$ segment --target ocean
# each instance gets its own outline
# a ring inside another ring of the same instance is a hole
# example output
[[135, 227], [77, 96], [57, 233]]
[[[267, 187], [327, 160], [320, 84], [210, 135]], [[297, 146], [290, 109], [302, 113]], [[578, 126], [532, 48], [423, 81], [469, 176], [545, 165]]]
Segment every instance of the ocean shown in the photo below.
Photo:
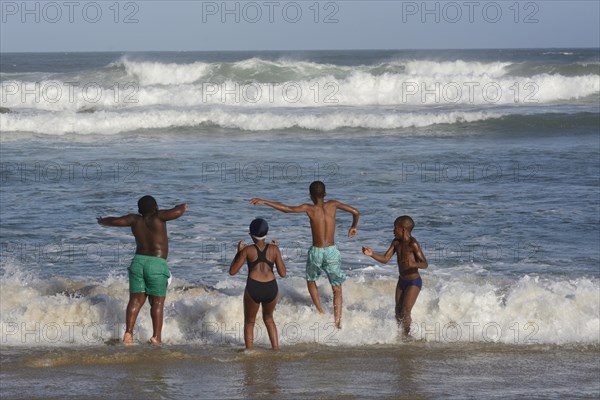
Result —
[[[2, 53], [0, 61], [0, 214], [1, 218], [0, 291], [0, 388], [3, 399], [70, 398], [357, 398], [598, 398], [600, 389], [600, 53], [597, 48], [496, 50], [84, 53]], [[166, 297], [162, 347], [144, 345], [152, 333], [148, 304], [141, 310], [135, 330], [136, 347], [122, 347], [128, 289], [127, 268], [136, 247], [129, 229], [98, 226], [95, 217], [136, 213], [139, 197], [151, 193], [163, 209], [187, 202], [190, 210], [181, 218], [168, 223], [170, 242], [169, 264], [174, 278]], [[352, 216], [338, 212], [336, 239], [348, 278], [343, 287], [342, 330], [334, 330], [331, 288], [324, 277], [318, 281], [325, 316], [317, 314], [306, 289], [304, 266], [311, 241], [308, 220], [303, 214], [283, 214], [265, 206], [252, 206], [247, 200], [258, 197], [293, 205], [309, 202], [308, 185], [316, 179], [326, 183], [328, 197], [352, 205], [361, 212], [357, 238], [347, 239]], [[269, 238], [278, 240], [289, 274], [278, 281], [281, 295], [275, 314], [282, 350], [272, 353], [263, 323], [257, 320], [254, 353], [244, 352], [242, 299], [247, 270], [230, 277], [228, 271], [238, 240], [248, 240], [248, 224], [258, 216], [270, 224]], [[393, 222], [399, 215], [410, 215], [430, 268], [422, 271], [423, 287], [412, 313], [411, 341], [403, 341], [394, 319], [394, 293], [398, 272], [393, 260], [384, 266], [361, 254], [361, 245], [384, 253], [393, 238]]]

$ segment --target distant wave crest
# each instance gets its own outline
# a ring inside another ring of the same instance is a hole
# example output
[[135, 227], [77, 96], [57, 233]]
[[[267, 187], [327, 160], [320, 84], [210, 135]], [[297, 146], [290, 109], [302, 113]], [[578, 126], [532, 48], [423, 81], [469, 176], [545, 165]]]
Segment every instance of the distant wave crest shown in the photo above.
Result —
[[47, 113], [35, 115], [9, 114], [2, 117], [3, 130], [14, 132], [28, 132], [53, 135], [61, 135], [69, 133], [88, 134], [114, 134], [141, 129], [153, 129], [210, 125], [247, 131], [265, 131], [298, 128], [321, 131], [329, 131], [341, 128], [392, 129], [414, 127], [423, 127], [439, 124], [451, 124], [478, 121], [502, 117], [503, 114], [482, 112], [401, 113], [390, 113], [386, 114], [361, 112], [309, 113], [293, 113], [249, 112], [216, 109], [208, 111], [179, 110], [141, 111], [122, 113], [101, 111], [81, 113]]
[[0, 88], [2, 131], [55, 134], [74, 133], [116, 133], [145, 129], [194, 126], [205, 124], [250, 131], [281, 129], [295, 127], [324, 131], [345, 127], [375, 129], [392, 129], [478, 121], [499, 117], [511, 106], [510, 113], [527, 113], [528, 106], [549, 107], [556, 105], [584, 104], [596, 106], [600, 89], [599, 68], [597, 64], [569, 64], [565, 66], [518, 64], [506, 62], [399, 60], [369, 65], [350, 66], [282, 59], [273, 61], [254, 58], [232, 62], [195, 62], [185, 64], [134, 60], [124, 57], [114, 63], [96, 70], [83, 72], [71, 76], [40, 74], [37, 81], [34, 74], [3, 76]]

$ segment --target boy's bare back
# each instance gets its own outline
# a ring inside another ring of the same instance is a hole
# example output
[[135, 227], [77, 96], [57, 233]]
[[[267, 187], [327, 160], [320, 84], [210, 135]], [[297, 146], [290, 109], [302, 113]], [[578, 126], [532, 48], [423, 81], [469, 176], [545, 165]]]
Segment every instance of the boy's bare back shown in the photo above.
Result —
[[[313, 247], [324, 247], [333, 246], [335, 243], [336, 214], [338, 208], [351, 212], [352, 207], [346, 205], [335, 200], [331, 200], [329, 201], [323, 201], [314, 205], [306, 204], [305, 205], [307, 209], [306, 213], [310, 221], [313, 243]], [[356, 234], [356, 228], [354, 228], [349, 236], [352, 237]]]
[[251, 204], [264, 204], [286, 213], [296, 213], [305, 212], [309, 218], [311, 229], [313, 246], [322, 248], [335, 245], [336, 210], [339, 209], [353, 214], [353, 223], [347, 235], [351, 238], [355, 236], [357, 231], [356, 226], [358, 222], [359, 214], [355, 208], [335, 200], [325, 201], [321, 198], [317, 199], [313, 198], [314, 205], [306, 203], [298, 206], [290, 206], [258, 198], [251, 198]]
[[399, 270], [399, 274], [403, 279], [408, 280], [416, 279], [419, 275], [418, 271], [419, 267], [415, 266], [425, 261], [425, 257], [418, 242], [414, 237], [402, 240], [394, 239], [393, 244], [397, 257], [397, 262]]
[[[418, 268], [424, 269], [428, 267], [428, 263], [418, 242], [411, 234], [414, 223], [410, 217], [404, 216], [398, 218], [394, 224], [394, 237], [387, 251], [381, 255], [376, 253], [369, 247], [363, 247], [363, 253], [368, 256], [372, 257], [377, 261], [386, 264], [395, 253], [397, 256], [397, 262], [400, 278], [407, 280], [412, 280], [419, 277]], [[406, 227], [406, 219], [411, 221]]]

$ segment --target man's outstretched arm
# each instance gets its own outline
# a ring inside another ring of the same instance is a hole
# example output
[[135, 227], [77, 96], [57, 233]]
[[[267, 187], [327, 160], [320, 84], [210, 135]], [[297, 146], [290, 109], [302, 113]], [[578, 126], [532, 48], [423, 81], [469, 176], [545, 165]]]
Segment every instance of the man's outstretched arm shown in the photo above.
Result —
[[183, 203], [172, 208], [173, 209], [163, 210], [159, 210], [158, 213], [159, 218], [164, 221], [167, 221], [176, 219], [182, 216], [189, 208], [189, 207], [187, 203]]
[[129, 214], [124, 216], [118, 217], [98, 217], [97, 222], [101, 225], [107, 226], [124, 227], [131, 226], [136, 216], [135, 214]]

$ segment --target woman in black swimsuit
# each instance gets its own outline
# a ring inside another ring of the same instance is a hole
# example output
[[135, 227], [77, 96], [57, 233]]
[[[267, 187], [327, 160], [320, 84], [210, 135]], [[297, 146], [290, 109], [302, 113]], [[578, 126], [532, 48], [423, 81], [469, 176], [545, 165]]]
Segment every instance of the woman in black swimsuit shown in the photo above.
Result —
[[273, 312], [277, 303], [278, 287], [273, 271], [274, 265], [282, 278], [286, 276], [286, 268], [275, 240], [272, 245], [266, 244], [265, 240], [268, 230], [268, 223], [262, 219], [255, 219], [250, 225], [250, 235], [255, 245], [246, 246], [243, 240], [238, 243], [236, 255], [231, 263], [229, 271], [230, 275], [234, 275], [238, 273], [245, 262], [247, 262], [249, 271], [246, 288], [244, 295], [244, 340], [247, 351], [253, 348], [255, 318], [261, 304], [262, 306], [263, 318], [273, 350], [278, 350], [278, 336], [276, 327], [273, 317]]

